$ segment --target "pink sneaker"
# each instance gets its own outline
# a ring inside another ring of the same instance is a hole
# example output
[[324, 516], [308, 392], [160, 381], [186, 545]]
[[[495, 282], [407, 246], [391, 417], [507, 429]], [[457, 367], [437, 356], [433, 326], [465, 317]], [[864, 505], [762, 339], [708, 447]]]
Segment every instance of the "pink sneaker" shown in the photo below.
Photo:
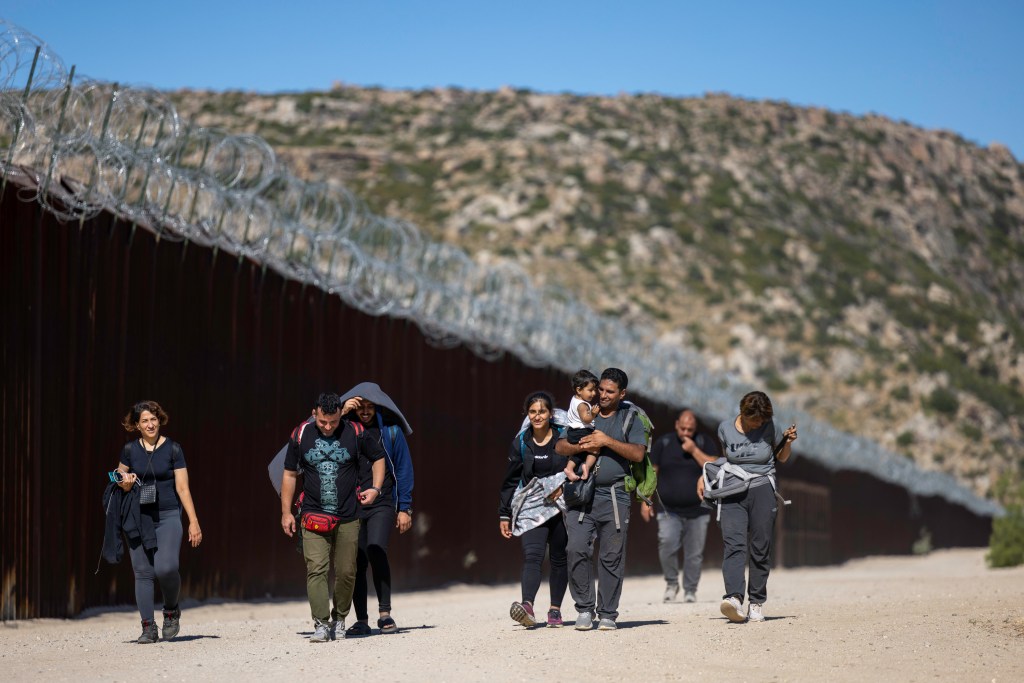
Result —
[[517, 602], [513, 602], [510, 608], [510, 614], [511, 618], [525, 627], [532, 627], [537, 625], [532, 604], [528, 600], [521, 603]]
[[562, 627], [563, 623], [562, 617], [559, 609], [551, 608], [547, 614], [547, 626], [555, 628]]

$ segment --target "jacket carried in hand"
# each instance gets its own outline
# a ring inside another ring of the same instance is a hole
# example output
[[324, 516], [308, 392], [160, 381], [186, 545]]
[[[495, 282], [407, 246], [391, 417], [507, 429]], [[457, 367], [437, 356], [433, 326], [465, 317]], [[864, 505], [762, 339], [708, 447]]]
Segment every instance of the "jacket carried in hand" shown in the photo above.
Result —
[[119, 563], [124, 555], [122, 533], [128, 538], [130, 545], [139, 541], [146, 550], [157, 549], [156, 525], [152, 515], [143, 512], [140, 507], [138, 487], [133, 487], [128, 493], [112, 482], [107, 485], [102, 498], [105, 514], [104, 539], [100, 557], [113, 565]]

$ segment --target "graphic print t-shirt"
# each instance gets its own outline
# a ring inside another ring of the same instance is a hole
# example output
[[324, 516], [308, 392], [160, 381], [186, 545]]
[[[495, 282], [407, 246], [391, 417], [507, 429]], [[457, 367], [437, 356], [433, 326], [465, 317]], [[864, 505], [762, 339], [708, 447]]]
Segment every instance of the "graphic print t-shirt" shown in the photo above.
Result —
[[357, 438], [353, 426], [343, 419], [336, 431], [330, 436], [324, 436], [313, 422], [296, 429], [290, 442], [284, 466], [288, 471], [300, 471], [303, 475], [303, 488], [304, 494], [302, 512], [322, 512], [338, 517], [343, 521], [350, 521], [358, 518], [359, 503], [355, 491], [358, 478], [358, 459], [360, 452], [371, 461], [376, 461], [385, 455], [378, 442], [368, 438], [365, 431]]
[[782, 440], [784, 430], [778, 422], [773, 420], [767, 422], [759, 428], [746, 434], [739, 432], [735, 425], [735, 418], [722, 421], [719, 426], [718, 436], [723, 448], [724, 454], [730, 463], [737, 464], [747, 471], [756, 474], [767, 474], [775, 467], [773, 450]]

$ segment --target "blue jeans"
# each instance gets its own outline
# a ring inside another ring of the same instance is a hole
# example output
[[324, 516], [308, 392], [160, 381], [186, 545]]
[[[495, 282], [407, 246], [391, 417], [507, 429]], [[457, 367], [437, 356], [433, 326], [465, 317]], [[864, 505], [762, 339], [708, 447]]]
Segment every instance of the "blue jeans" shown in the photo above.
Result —
[[679, 573], [678, 553], [681, 547], [684, 553], [683, 576], [683, 588], [685, 592], [696, 592], [701, 575], [702, 561], [710, 515], [706, 514], [691, 518], [684, 517], [676, 513], [662, 510], [656, 516], [658, 524], [658, 546], [659, 558], [667, 585], [677, 586]]

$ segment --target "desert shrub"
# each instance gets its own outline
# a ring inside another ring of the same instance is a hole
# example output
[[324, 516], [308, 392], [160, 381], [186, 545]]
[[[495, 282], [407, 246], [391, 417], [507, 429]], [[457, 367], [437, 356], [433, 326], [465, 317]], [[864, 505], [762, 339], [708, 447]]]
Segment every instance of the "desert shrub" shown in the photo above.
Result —
[[992, 568], [1018, 566], [1024, 563], [1024, 484], [1019, 471], [1013, 474], [1004, 472], [994, 487], [995, 498], [1002, 503], [1005, 509], [1005, 515], [994, 518], [988, 553], [985, 558]]
[[959, 407], [959, 400], [955, 392], [943, 387], [936, 387], [927, 399], [927, 406], [940, 413], [951, 415], [956, 413]]
[[982, 429], [974, 424], [970, 423], [965, 423], [960, 425], [960, 430], [963, 435], [972, 440], [979, 441], [983, 435]]
[[773, 368], [768, 368], [762, 370], [758, 373], [764, 381], [768, 390], [774, 392], [782, 392], [787, 390], [791, 387], [788, 382]]
[[916, 555], [926, 555], [930, 553], [932, 549], [932, 536], [927, 527], [922, 527], [919, 533], [919, 537], [912, 545], [912, 553]]
[[913, 432], [905, 431], [897, 436], [896, 443], [899, 447], [904, 448], [909, 446], [915, 443], [916, 438]]
[[1005, 515], [994, 519], [988, 554], [985, 559], [992, 568], [1004, 567], [1012, 567], [1024, 564], [1024, 508], [1020, 505], [1007, 506]]
[[911, 398], [911, 393], [910, 388], [904, 384], [897, 387], [893, 390], [891, 394], [892, 398], [901, 401], [907, 401]]

